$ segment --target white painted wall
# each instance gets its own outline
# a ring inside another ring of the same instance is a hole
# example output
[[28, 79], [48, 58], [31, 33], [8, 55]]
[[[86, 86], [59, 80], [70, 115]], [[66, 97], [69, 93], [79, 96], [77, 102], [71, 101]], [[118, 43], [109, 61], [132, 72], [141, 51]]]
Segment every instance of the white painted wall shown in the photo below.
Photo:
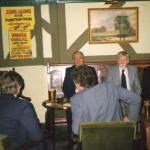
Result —
[[[71, 44], [75, 41], [75, 39], [79, 37], [81, 33], [85, 31], [88, 27], [88, 8], [107, 8], [111, 6], [108, 3], [107, 5], [103, 3], [81, 3], [73, 4], [70, 3], [66, 4], [66, 18], [67, 28], [66, 26], [67, 32], [67, 48], [69, 48]], [[135, 43], [130, 43], [137, 53], [150, 53], [150, 46], [149, 42], [150, 30], [150, 1], [141, 1], [139, 2], [128, 2], [123, 5], [123, 7], [138, 7], [139, 9], [139, 42]], [[81, 51], [83, 51], [86, 56], [107, 55], [114, 55], [123, 49], [116, 43], [112, 44], [89, 44], [88, 42], [82, 47]]]
[[[24, 95], [31, 98], [32, 99], [31, 103], [32, 102], [34, 106], [37, 113], [38, 117], [42, 123], [43, 121], [44, 123], [45, 111], [46, 110], [42, 105], [42, 101], [46, 100], [48, 97], [48, 87], [47, 76], [48, 78], [47, 72], [47, 68], [42, 66], [26, 66], [24, 67], [15, 67], [15, 71], [22, 75], [23, 79], [24, 77], [25, 84], [25, 88], [23, 92], [23, 96]], [[0, 70], [10, 70], [13, 68], [1, 68]]]
[[[16, 71], [20, 73], [23, 77], [26, 85], [23, 94], [32, 98], [32, 102], [34, 106], [40, 120], [40, 121], [44, 121], [45, 108], [41, 105], [42, 101], [48, 98], [48, 94], [47, 93], [48, 89], [47, 80], [47, 68], [43, 66], [23, 66], [21, 67], [15, 67]], [[69, 48], [72, 43], [79, 37], [81, 33], [85, 31], [88, 27], [88, 18], [87, 9], [90, 8], [106, 8], [110, 6], [111, 5], [106, 5], [103, 3], [81, 3], [73, 4], [69, 3], [65, 5], [66, 9], [66, 14], [67, 36], [67, 47]], [[131, 44], [138, 54], [139, 53], [150, 53], [150, 37], [150, 5], [150, 1], [142, 1], [140, 2], [130, 2], [126, 3], [123, 7], [139, 7], [139, 42], [137, 43], [131, 43]], [[90, 44], [90, 46], [87, 42], [81, 49], [81, 51], [83, 51], [86, 56], [107, 55], [113, 55], [117, 54], [118, 51], [122, 50], [121, 47], [117, 44]], [[49, 44], [50, 40], [50, 36], [43, 30], [44, 39], [43, 41], [44, 53], [44, 57], [51, 57], [51, 46], [48, 46], [47, 43]], [[46, 5], [42, 5], [44, 6], [41, 6], [42, 12], [42, 17], [49, 22], [48, 18], [47, 13], [49, 13], [49, 9]], [[4, 48], [5, 46], [7, 53], [8, 51], [8, 43], [4, 40]], [[13, 68], [11, 68], [0, 68], [2, 70], [9, 70]], [[33, 47], [33, 52], [37, 51], [35, 46], [33, 46]]]

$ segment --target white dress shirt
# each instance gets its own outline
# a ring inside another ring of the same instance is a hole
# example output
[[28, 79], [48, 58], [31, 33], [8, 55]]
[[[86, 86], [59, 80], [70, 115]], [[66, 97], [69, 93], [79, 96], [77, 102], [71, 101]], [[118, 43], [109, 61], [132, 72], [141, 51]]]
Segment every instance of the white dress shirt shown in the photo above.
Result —
[[120, 78], [121, 80], [122, 70], [124, 70], [124, 72], [126, 79], [127, 89], [130, 90], [131, 90], [129, 80], [128, 72], [127, 68], [119, 68], [120, 72]]

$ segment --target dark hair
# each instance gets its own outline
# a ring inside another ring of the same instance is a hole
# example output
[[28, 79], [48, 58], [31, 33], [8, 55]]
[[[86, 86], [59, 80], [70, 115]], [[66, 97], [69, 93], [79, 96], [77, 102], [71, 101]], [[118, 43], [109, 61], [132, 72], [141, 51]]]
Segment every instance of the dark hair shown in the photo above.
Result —
[[120, 51], [118, 54], [118, 59], [120, 55], [121, 57], [121, 55], [124, 56], [125, 56], [129, 59], [130, 59], [129, 56], [129, 54], [125, 51]]
[[97, 84], [97, 77], [94, 72], [93, 68], [89, 67], [91, 66], [84, 65], [80, 65], [80, 66], [73, 69], [71, 73], [71, 78], [74, 82], [79, 83], [80, 83], [80, 85], [86, 88], [91, 87]]
[[77, 54], [80, 54], [84, 59], [84, 54], [80, 51], [76, 51], [74, 52], [73, 52], [72, 56], [73, 60], [75, 56]]
[[4, 73], [2, 77], [0, 79], [0, 93], [3, 94], [16, 94], [17, 92], [18, 85], [19, 87], [20, 85], [22, 89], [22, 85], [24, 89], [24, 81], [21, 75], [16, 72], [12, 71], [7, 71], [9, 72]]
[[16, 73], [15, 76], [18, 83], [21, 87], [20, 90], [21, 93], [19, 94], [21, 94], [25, 87], [25, 83], [23, 77], [18, 73]]

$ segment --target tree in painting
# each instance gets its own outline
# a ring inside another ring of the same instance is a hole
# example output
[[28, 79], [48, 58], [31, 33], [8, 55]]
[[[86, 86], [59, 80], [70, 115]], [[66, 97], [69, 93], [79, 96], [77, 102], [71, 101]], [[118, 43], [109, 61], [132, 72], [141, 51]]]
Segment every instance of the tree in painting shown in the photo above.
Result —
[[114, 27], [115, 25], [115, 31], [118, 32], [118, 35], [116, 36], [120, 37], [120, 40], [125, 40], [126, 37], [133, 35], [135, 35], [135, 31], [131, 25], [129, 19], [130, 18], [126, 15], [120, 15], [115, 17], [115, 22]]

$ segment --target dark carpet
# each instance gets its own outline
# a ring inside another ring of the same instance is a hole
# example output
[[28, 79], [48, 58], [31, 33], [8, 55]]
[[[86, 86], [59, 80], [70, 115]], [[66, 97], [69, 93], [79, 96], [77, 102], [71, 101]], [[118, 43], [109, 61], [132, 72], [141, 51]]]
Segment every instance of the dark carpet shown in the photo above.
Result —
[[69, 150], [68, 145], [67, 129], [67, 126], [65, 125], [58, 125], [60, 126], [56, 126], [55, 129], [56, 133], [55, 137], [56, 141], [55, 146], [55, 150]]

